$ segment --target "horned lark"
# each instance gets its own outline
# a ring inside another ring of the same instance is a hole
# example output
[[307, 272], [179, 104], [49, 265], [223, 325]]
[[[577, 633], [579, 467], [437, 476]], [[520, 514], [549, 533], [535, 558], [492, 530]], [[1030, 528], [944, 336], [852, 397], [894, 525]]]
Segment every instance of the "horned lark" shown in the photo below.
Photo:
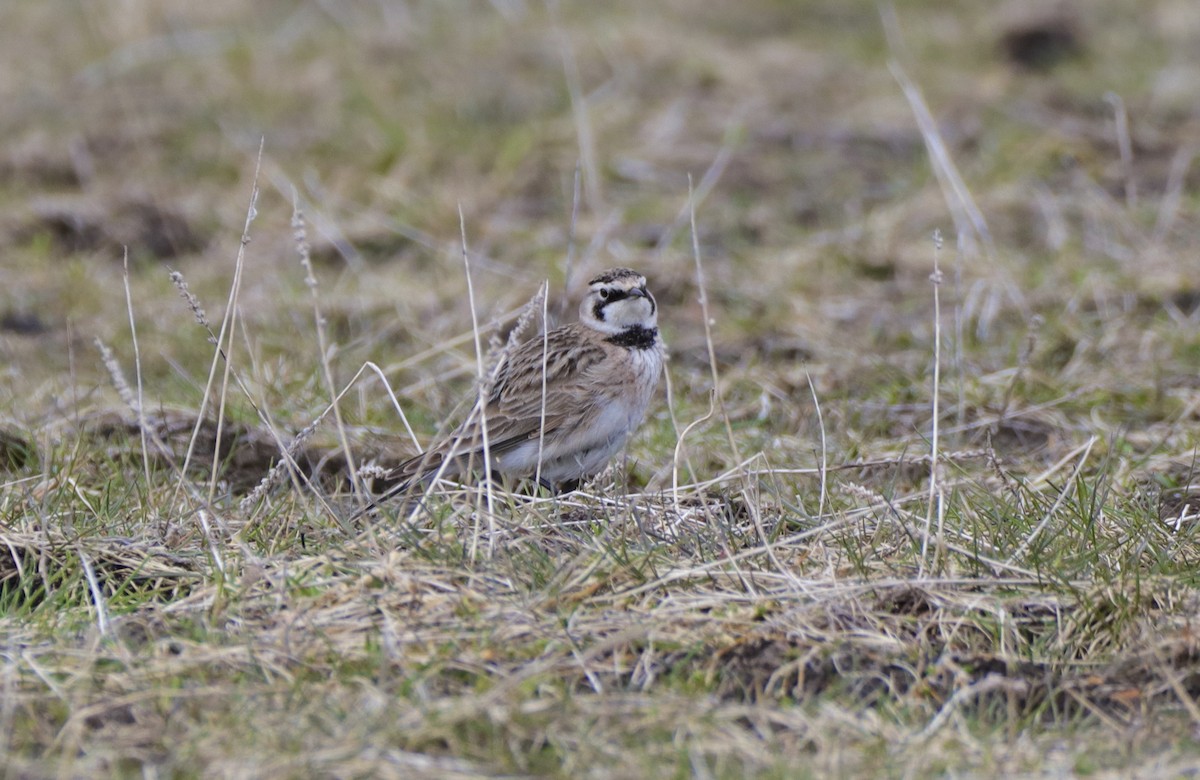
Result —
[[663, 368], [665, 349], [657, 327], [657, 307], [643, 276], [627, 268], [613, 268], [593, 278], [579, 310], [579, 322], [559, 327], [518, 345], [503, 358], [486, 401], [454, 434], [392, 470], [389, 478], [400, 483], [387, 494], [394, 495], [439, 478], [455, 478], [474, 471], [518, 477], [532, 477], [556, 492], [576, 489], [580, 481], [598, 474], [642, 421]]

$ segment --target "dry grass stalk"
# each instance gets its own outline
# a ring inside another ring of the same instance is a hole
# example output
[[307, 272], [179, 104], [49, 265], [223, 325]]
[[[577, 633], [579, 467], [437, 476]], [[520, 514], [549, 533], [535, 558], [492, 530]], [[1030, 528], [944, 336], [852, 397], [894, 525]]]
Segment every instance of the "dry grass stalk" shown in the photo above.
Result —
[[330, 362], [331, 354], [325, 327], [325, 319], [321, 311], [318, 284], [311, 260], [311, 249], [308, 242], [304, 218], [299, 204], [298, 195], [293, 196], [293, 213], [291, 223], [296, 251], [305, 274], [305, 283], [310, 292], [322, 373], [329, 398], [339, 442], [347, 464], [346, 471], [353, 491], [362, 506], [366, 505], [366, 492], [358, 480], [354, 454], [350, 446], [338, 401], [340, 395], [337, 391]]
[[[938, 262], [942, 244], [940, 231], [935, 230], [933, 237], [934, 248], [933, 261], [933, 271], [930, 277], [933, 290], [933, 370], [931, 400], [930, 466], [929, 477], [929, 494], [924, 539], [928, 541], [935, 505], [937, 510], [938, 524], [937, 537], [939, 541], [943, 539], [942, 526], [945, 515], [944, 496], [940, 482], [940, 475], [938, 458], [940, 441], [939, 430], [940, 419], [941, 363], [941, 322], [940, 289], [943, 278]], [[927, 549], [924, 542], [922, 548], [920, 575], [923, 575], [927, 559]]]
[[123, 283], [135, 364], [135, 374], [137, 386], [136, 404], [132, 407], [138, 418], [139, 435], [141, 446], [145, 480], [148, 486], [150, 483], [150, 458], [146, 431], [148, 427], [145, 416], [144, 405], [144, 391], [142, 373], [141, 354], [137, 334], [132, 295], [129, 282], [128, 248], [125, 248], [123, 260]]
[[[478, 400], [476, 406], [478, 411], [483, 454], [483, 473], [491, 473], [490, 441], [486, 409], [488, 376], [485, 370], [485, 358], [481, 343], [478, 319], [466, 236], [465, 219], [460, 203], [458, 209], [462, 254], [474, 340], [478, 388]], [[495, 498], [491, 480], [486, 480], [481, 494], [486, 499], [486, 516], [489, 528], [488, 557], [494, 552], [494, 540], [496, 531], [495, 514]], [[479, 533], [479, 526], [477, 522], [471, 541], [470, 552], [471, 561], [476, 559]], [[439, 475], [435, 475], [435, 482]]]

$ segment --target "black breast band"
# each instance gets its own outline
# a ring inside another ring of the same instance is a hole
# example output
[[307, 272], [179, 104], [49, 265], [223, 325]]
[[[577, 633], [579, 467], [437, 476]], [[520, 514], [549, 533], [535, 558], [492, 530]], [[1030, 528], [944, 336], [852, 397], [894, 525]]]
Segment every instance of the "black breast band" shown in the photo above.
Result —
[[605, 340], [617, 346], [633, 349], [649, 349], [655, 346], [658, 334], [658, 328], [647, 328], [639, 326], [632, 326], [615, 335], [610, 336]]

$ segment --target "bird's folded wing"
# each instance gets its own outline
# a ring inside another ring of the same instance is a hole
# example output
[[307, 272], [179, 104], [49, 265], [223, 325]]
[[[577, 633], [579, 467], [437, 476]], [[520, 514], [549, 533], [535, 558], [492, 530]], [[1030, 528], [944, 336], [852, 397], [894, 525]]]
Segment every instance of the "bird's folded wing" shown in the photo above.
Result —
[[[521, 344], [508, 355], [498, 369], [494, 385], [486, 406], [489, 455], [498, 456], [538, 436], [549, 436], [587, 415], [586, 407], [594, 402], [592, 393], [598, 380], [593, 370], [608, 357], [603, 347], [587, 341], [576, 324], [552, 330], [544, 339], [535, 338]], [[445, 468], [447, 474], [458, 474], [470, 460], [482, 465], [483, 439], [480, 415], [476, 412], [462, 427], [429, 450], [399, 465], [389, 474], [389, 478], [405, 480], [438, 472], [447, 458], [454, 461]]]

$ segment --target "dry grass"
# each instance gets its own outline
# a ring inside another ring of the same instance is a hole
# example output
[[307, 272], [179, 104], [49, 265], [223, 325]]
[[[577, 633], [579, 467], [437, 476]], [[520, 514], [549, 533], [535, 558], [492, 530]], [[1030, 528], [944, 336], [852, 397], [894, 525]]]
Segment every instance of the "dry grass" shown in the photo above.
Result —
[[[1198, 289], [1189, 262], [1198, 227], [1194, 103], [1200, 15], [1184, 0], [1066, 6], [912, 3], [881, 13], [873, 3], [451, 4], [188, 4], [162, 1], [106, 8], [50, 2], [0, 8], [1, 200], [0, 363], [0, 763], [11, 776], [735, 776], [1177, 775], [1200, 769], [1200, 644], [1193, 627], [1197, 606]], [[581, 492], [558, 498], [461, 488], [366, 516], [352, 487], [458, 421], [529, 299], [559, 317], [589, 270], [621, 262], [645, 270], [658, 297], [670, 352], [669, 387], [623, 462]]]

